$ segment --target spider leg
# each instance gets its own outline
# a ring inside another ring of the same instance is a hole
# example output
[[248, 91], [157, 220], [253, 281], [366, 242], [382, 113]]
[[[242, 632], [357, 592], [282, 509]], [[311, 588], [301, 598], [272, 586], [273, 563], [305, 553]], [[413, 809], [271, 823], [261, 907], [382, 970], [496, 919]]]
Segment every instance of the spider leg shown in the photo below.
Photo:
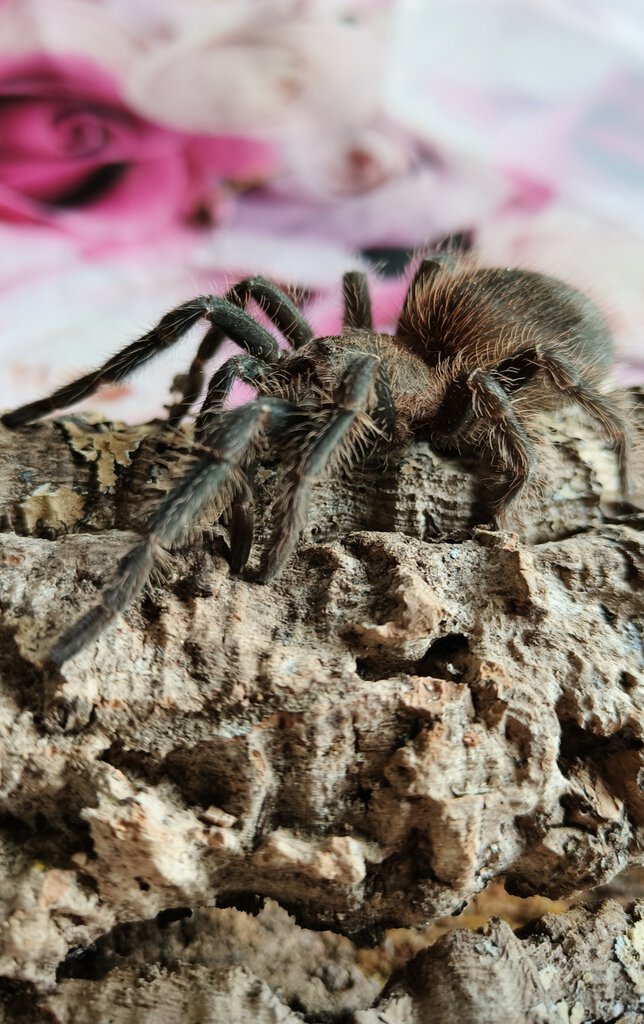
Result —
[[335, 392], [333, 410], [321, 421], [313, 416], [309, 421], [310, 437], [304, 455], [287, 475], [283, 492], [275, 506], [279, 525], [271, 545], [264, 558], [259, 576], [259, 582], [268, 582], [280, 572], [295, 548], [305, 522], [312, 486], [327, 468], [333, 457], [351, 453], [352, 432], [355, 440], [355, 426], [373, 401], [375, 380], [379, 370], [379, 361], [376, 356], [366, 354], [355, 357], [346, 369]]
[[227, 300], [244, 309], [249, 300], [254, 300], [293, 348], [297, 349], [313, 340], [313, 331], [301, 312], [284, 290], [260, 275], [242, 280], [227, 293]]
[[295, 407], [283, 400], [266, 397], [225, 412], [208, 437], [209, 448], [168, 493], [148, 520], [143, 536], [120, 560], [113, 581], [103, 590], [100, 603], [78, 620], [57, 642], [50, 655], [50, 661], [60, 666], [94, 640], [114, 618], [127, 608], [145, 586], [158, 554], [164, 549], [177, 543], [203, 508], [219, 500], [226, 503], [231, 488], [237, 491], [243, 484], [243, 466], [253, 459], [257, 447], [266, 431], [284, 424], [293, 413]]
[[[49, 396], [23, 406], [3, 416], [2, 421], [7, 427], [17, 427], [28, 423], [58, 409], [65, 408], [93, 394], [102, 385], [116, 383], [126, 378], [140, 366], [174, 344], [202, 317], [216, 324], [217, 337], [226, 335], [258, 359], [274, 362], [278, 357], [278, 343], [267, 330], [231, 301], [214, 296], [201, 296], [179, 306], [163, 316], [157, 325], [140, 338], [117, 353], [99, 368], [56, 390]], [[205, 337], [212, 333], [212, 327]]]
[[254, 514], [253, 503], [254, 479], [256, 466], [253, 462], [246, 470], [247, 484], [233, 502], [229, 527], [230, 569], [233, 574], [239, 574], [243, 572], [251, 552], [254, 535]]
[[199, 442], [207, 442], [209, 433], [220, 420], [225, 403], [229, 397], [234, 384], [238, 380], [256, 387], [266, 378], [269, 368], [266, 363], [252, 356], [242, 355], [232, 357], [215, 370], [210, 380], [205, 398], [195, 421], [195, 439]]
[[536, 363], [543, 369], [554, 388], [568, 399], [577, 403], [590, 417], [598, 422], [604, 434], [612, 443], [615, 450], [619, 468], [621, 490], [624, 496], [629, 493], [631, 482], [631, 470], [629, 457], [630, 437], [628, 426], [618, 404], [583, 377], [571, 363], [558, 355], [546, 350], [535, 352]]
[[[236, 380], [256, 386], [267, 377], [268, 368], [266, 364], [251, 356], [236, 356], [229, 359], [214, 372], [210, 380], [205, 398], [195, 423], [195, 439], [204, 442], [220, 420], [224, 405]], [[246, 479], [232, 503], [229, 527], [230, 545], [230, 566], [233, 573], [237, 574], [243, 571], [251, 552], [254, 532], [254, 517], [252, 503], [252, 478], [255, 468], [251, 466], [246, 472]]]
[[[245, 278], [227, 292], [222, 300], [243, 310], [251, 299], [256, 302], [293, 348], [299, 348], [313, 339], [313, 332], [300, 310], [282, 289], [260, 276]], [[181, 391], [181, 398], [169, 410], [169, 423], [175, 426], [188, 411], [201, 392], [203, 384], [204, 367], [215, 354], [224, 339], [230, 336], [226, 324], [220, 324], [212, 317], [213, 326], [204, 336], [187, 373], [177, 378], [176, 384]]]
[[[228, 360], [214, 372], [210, 380], [205, 398], [195, 422], [195, 436], [197, 441], [208, 443], [209, 434], [221, 419], [222, 410], [236, 380], [240, 380], [257, 388], [270, 381], [271, 373], [278, 373], [285, 381], [298, 371], [299, 365], [296, 361], [279, 363], [279, 371], [251, 356], [235, 356]], [[229, 527], [230, 543], [230, 561], [231, 571], [236, 574], [242, 572], [248, 560], [252, 546], [254, 530], [253, 500], [253, 481], [255, 468], [252, 464], [246, 471], [246, 482], [232, 502]]]
[[343, 330], [359, 329], [372, 330], [373, 324], [371, 302], [366, 274], [362, 272], [348, 272], [343, 275], [343, 293], [344, 301]]
[[519, 499], [536, 467], [536, 457], [533, 444], [514, 411], [511, 400], [501, 386], [490, 373], [480, 370], [474, 370], [465, 376], [458, 378], [448, 389], [432, 425], [439, 435], [457, 441], [468, 433], [475, 420], [482, 419], [491, 425], [488, 442], [493, 452], [512, 473], [502, 493], [495, 503], [497, 512], [501, 517]]
[[417, 331], [418, 303], [418, 293], [430, 283], [432, 279], [441, 268], [441, 263], [436, 259], [427, 258], [422, 260], [408, 288], [395, 332], [396, 336], [405, 337], [413, 336]]

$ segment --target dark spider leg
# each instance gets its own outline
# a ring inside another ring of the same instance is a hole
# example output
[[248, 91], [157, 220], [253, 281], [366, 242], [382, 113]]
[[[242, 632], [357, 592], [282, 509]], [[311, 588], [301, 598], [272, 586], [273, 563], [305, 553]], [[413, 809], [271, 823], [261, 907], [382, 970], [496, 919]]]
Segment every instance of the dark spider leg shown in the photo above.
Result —
[[279, 353], [277, 342], [268, 331], [237, 306], [226, 300], [215, 296], [201, 296], [176, 308], [165, 315], [152, 330], [113, 356], [99, 368], [58, 389], [49, 396], [21, 407], [3, 416], [1, 421], [8, 427], [21, 426], [58, 409], [65, 408], [93, 394], [100, 386], [121, 381], [150, 359], [173, 345], [202, 317], [209, 319], [216, 327], [218, 335], [229, 337], [252, 355], [270, 362], [276, 361]]
[[428, 284], [435, 275], [441, 268], [441, 263], [434, 259], [423, 259], [408, 288], [396, 329], [395, 334], [402, 337], [413, 336], [417, 330], [416, 321], [418, 304], [417, 295], [420, 289]]
[[233, 356], [215, 370], [210, 380], [205, 398], [195, 421], [195, 438], [197, 442], [209, 443], [208, 435], [219, 423], [224, 406], [229, 397], [235, 382], [239, 380], [252, 386], [256, 386], [266, 378], [269, 368], [266, 363], [252, 356]]
[[231, 357], [214, 371], [210, 379], [204, 400], [195, 421], [195, 437], [197, 442], [209, 443], [209, 433], [219, 422], [225, 404], [230, 395], [234, 383], [239, 380], [250, 385], [258, 391], [269, 392], [271, 383], [277, 383], [282, 395], [285, 393], [287, 384], [291, 384], [294, 378], [305, 369], [310, 369], [312, 365], [308, 359], [293, 356], [275, 363], [269, 363], [249, 355]]
[[[207, 389], [207, 393], [195, 423], [195, 437], [198, 442], [207, 443], [209, 435], [220, 421], [224, 405], [228, 398], [236, 379], [255, 386], [265, 379], [269, 371], [267, 365], [249, 356], [238, 356], [229, 359], [213, 373]], [[230, 545], [230, 566], [233, 573], [238, 574], [242, 572], [250, 555], [254, 532], [254, 518], [252, 505], [254, 466], [250, 466], [246, 473], [247, 479], [232, 504], [229, 527]]]
[[488, 372], [477, 370], [468, 375], [467, 384], [471, 394], [474, 415], [492, 424], [489, 441], [493, 454], [497, 454], [508, 468], [512, 471], [512, 475], [503, 492], [495, 503], [497, 513], [501, 518], [519, 499], [534, 472], [537, 462], [533, 444], [518, 418], [507, 394]]
[[367, 278], [366, 274], [359, 272], [348, 272], [343, 275], [343, 293], [344, 301], [343, 330], [358, 329], [373, 330], [372, 310]]
[[[226, 293], [224, 300], [244, 310], [250, 299], [256, 302], [293, 348], [299, 348], [313, 339], [313, 332], [301, 312], [284, 291], [260, 276], [244, 279]], [[175, 426], [188, 411], [201, 392], [204, 376], [204, 367], [213, 356], [227, 335], [226, 329], [215, 323], [204, 337], [187, 372], [176, 379], [175, 387], [181, 390], [181, 399], [169, 409], [168, 421]]]
[[247, 485], [232, 504], [229, 528], [230, 568], [233, 575], [242, 573], [248, 561], [252, 547], [254, 535], [254, 513], [253, 504], [254, 480], [256, 467], [253, 462], [246, 470]]
[[113, 582], [103, 590], [100, 603], [78, 620], [57, 642], [50, 655], [51, 662], [59, 666], [75, 655], [97, 637], [114, 618], [127, 608], [142, 590], [161, 551], [177, 543], [202, 509], [218, 499], [224, 499], [231, 487], [238, 491], [242, 480], [244, 464], [252, 459], [256, 448], [266, 431], [283, 424], [293, 414], [293, 405], [275, 398], [262, 398], [236, 409], [227, 411], [209, 437], [210, 450], [198, 460], [164, 498], [149, 519], [142, 539], [120, 559]]
[[[278, 364], [278, 368], [269, 366], [249, 356], [237, 356], [228, 360], [214, 372], [208, 386], [207, 393], [195, 423], [196, 441], [208, 443], [209, 433], [220, 420], [224, 404], [228, 398], [236, 379], [257, 387], [275, 372], [286, 379], [297, 372], [299, 365], [296, 361]], [[252, 546], [254, 530], [253, 500], [253, 483], [255, 468], [254, 464], [246, 469], [246, 482], [232, 504], [229, 527], [230, 545], [230, 566], [233, 573], [238, 574], [242, 572], [248, 560]]]
[[512, 476], [506, 488], [495, 504], [500, 515], [517, 501], [528, 483], [537, 463], [533, 445], [516, 415], [509, 397], [492, 375], [480, 370], [475, 370], [453, 382], [446, 392], [442, 404], [432, 422], [432, 431], [436, 433], [441, 441], [447, 440], [456, 442], [467, 435], [476, 420], [481, 419], [492, 425], [488, 441], [493, 451], [512, 472]]
[[473, 229], [469, 228], [458, 232], [454, 232], [445, 236], [440, 237], [432, 242], [429, 247], [431, 252], [442, 254], [463, 254], [471, 252], [474, 246], [475, 234]]
[[379, 369], [379, 360], [374, 355], [361, 355], [353, 359], [345, 371], [335, 393], [334, 406], [329, 415], [316, 430], [316, 419], [312, 416], [310, 423], [312, 437], [302, 459], [288, 473], [282, 495], [277, 501], [275, 511], [279, 524], [275, 537], [263, 560], [259, 576], [259, 582], [268, 582], [279, 573], [294, 550], [304, 525], [312, 486], [323, 473], [334, 456], [346, 449], [349, 435], [361, 415], [366, 412], [373, 397], [375, 379]]
[[254, 300], [293, 348], [297, 349], [313, 340], [313, 331], [300, 310], [285, 292], [275, 284], [260, 276], [243, 279], [227, 293], [230, 302], [244, 308], [249, 300]]
[[536, 363], [544, 370], [554, 387], [571, 401], [577, 402], [588, 415], [599, 423], [605, 435], [612, 443], [617, 456], [622, 494], [628, 495], [631, 483], [631, 470], [629, 456], [630, 436], [627, 424], [616, 403], [585, 379], [570, 362], [547, 350], [535, 352]]

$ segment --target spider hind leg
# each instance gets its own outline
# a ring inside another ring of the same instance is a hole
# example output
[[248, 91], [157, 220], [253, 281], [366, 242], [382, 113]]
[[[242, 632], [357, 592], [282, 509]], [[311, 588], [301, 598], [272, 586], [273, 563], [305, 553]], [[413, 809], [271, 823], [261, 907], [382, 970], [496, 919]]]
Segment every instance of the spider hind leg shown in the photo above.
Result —
[[470, 433], [477, 421], [482, 421], [490, 425], [485, 439], [495, 461], [500, 462], [508, 474], [494, 503], [495, 514], [502, 521], [506, 518], [508, 511], [518, 502], [528, 486], [536, 468], [536, 456], [533, 444], [516, 414], [509, 396], [491, 372], [474, 370], [455, 379], [448, 389], [432, 425], [440, 441], [456, 443]]
[[618, 464], [621, 495], [626, 497], [631, 490], [630, 432], [626, 421], [618, 402], [598, 389], [593, 382], [586, 379], [568, 360], [548, 350], [537, 352], [536, 359], [557, 392], [568, 400], [577, 403], [590, 418], [598, 423], [604, 435], [613, 444]]

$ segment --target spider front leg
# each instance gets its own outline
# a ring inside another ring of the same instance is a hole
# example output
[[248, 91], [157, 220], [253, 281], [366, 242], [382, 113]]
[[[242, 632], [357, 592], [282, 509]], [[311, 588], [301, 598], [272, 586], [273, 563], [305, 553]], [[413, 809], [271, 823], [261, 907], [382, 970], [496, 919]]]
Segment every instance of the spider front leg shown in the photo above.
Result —
[[280, 573], [296, 545], [304, 525], [309, 504], [311, 488], [328, 467], [332, 460], [343, 454], [351, 454], [351, 446], [358, 438], [356, 427], [374, 401], [375, 384], [380, 365], [377, 357], [364, 354], [353, 359], [344, 373], [334, 395], [334, 409], [322, 419], [313, 416], [306, 424], [309, 439], [303, 456], [286, 476], [285, 486], [275, 506], [278, 527], [272, 543], [263, 560], [259, 581], [268, 582]]
[[[223, 301], [244, 311], [249, 301], [254, 300], [293, 348], [298, 349], [313, 339], [313, 331], [301, 312], [285, 292], [276, 285], [260, 276], [245, 278], [226, 293]], [[181, 399], [169, 409], [168, 422], [175, 426], [189, 410], [200, 394], [203, 385], [205, 365], [212, 359], [225, 337], [229, 335], [226, 324], [221, 324], [214, 318], [210, 318], [213, 325], [203, 338], [196, 354], [186, 374], [180, 376], [175, 382], [181, 391]]]
[[202, 317], [216, 324], [217, 338], [228, 337], [256, 358], [274, 362], [279, 358], [277, 342], [269, 332], [236, 305], [215, 296], [202, 296], [183, 304], [163, 316], [155, 327], [140, 338], [117, 353], [99, 368], [58, 389], [49, 396], [23, 406], [3, 416], [1, 421], [8, 427], [22, 426], [58, 409], [63, 409], [95, 393], [102, 385], [120, 382], [145, 363], [173, 345]]
[[265, 434], [286, 423], [293, 414], [293, 405], [282, 400], [268, 397], [255, 400], [242, 407], [224, 412], [207, 437], [208, 449], [163, 499], [148, 521], [143, 538], [120, 559], [113, 581], [103, 591], [100, 602], [72, 626], [57, 642], [50, 654], [50, 661], [58, 667], [75, 655], [102, 633], [112, 620], [127, 608], [143, 589], [159, 555], [163, 550], [179, 543], [199, 513], [210, 504], [217, 503], [223, 508], [229, 503], [231, 493], [238, 493], [245, 486], [244, 467], [253, 460], [262, 438]]
[[[195, 441], [208, 443], [208, 437], [220, 420], [225, 403], [228, 399], [235, 381], [240, 380], [260, 390], [270, 390], [271, 376], [278, 377], [282, 387], [302, 370], [302, 361], [295, 357], [272, 366], [250, 356], [237, 356], [231, 358], [214, 372], [209, 383], [206, 395], [195, 424]], [[254, 519], [252, 502], [255, 468], [253, 463], [246, 470], [247, 482], [232, 502], [229, 528], [230, 542], [230, 566], [233, 573], [238, 574], [242, 572], [248, 560], [252, 546], [254, 530]]]
[[[241, 381], [257, 388], [267, 378], [268, 368], [266, 364], [250, 356], [233, 356], [214, 372], [208, 386], [207, 393], [195, 423], [195, 438], [197, 442], [204, 442], [221, 418], [222, 411], [236, 381]], [[230, 566], [233, 573], [238, 574], [243, 571], [251, 552], [254, 532], [254, 519], [252, 502], [254, 467], [250, 466], [246, 472], [247, 479], [241, 489], [232, 502], [229, 527], [230, 545]]]
[[536, 468], [537, 461], [533, 444], [515, 413], [509, 397], [500, 385], [488, 374], [482, 371], [473, 371], [468, 377], [468, 384], [472, 397], [472, 403], [475, 415], [491, 424], [488, 442], [492, 451], [510, 471], [510, 477], [494, 504], [497, 517], [502, 524], [513, 505], [519, 501], [525, 491]]
[[235, 382], [241, 381], [257, 388], [266, 377], [268, 372], [268, 364], [252, 356], [233, 356], [220, 366], [213, 374], [210, 380], [205, 398], [195, 421], [195, 441], [206, 442], [208, 437], [220, 420], [225, 404], [229, 397]]

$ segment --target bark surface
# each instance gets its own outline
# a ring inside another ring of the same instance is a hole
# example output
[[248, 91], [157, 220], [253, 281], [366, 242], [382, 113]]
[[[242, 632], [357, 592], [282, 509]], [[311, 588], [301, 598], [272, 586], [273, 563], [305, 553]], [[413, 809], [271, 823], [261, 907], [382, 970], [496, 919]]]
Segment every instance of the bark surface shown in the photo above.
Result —
[[[453, 913], [497, 876], [520, 895], [571, 897], [644, 862], [643, 515], [618, 503], [612, 453], [572, 415], [546, 427], [540, 491], [512, 531], [493, 527], [483, 501], [485, 466], [439, 456], [420, 443], [345, 479], [339, 476], [317, 485], [306, 533], [282, 578], [263, 586], [228, 572], [224, 527], [202, 524], [189, 548], [171, 554], [160, 578], [97, 642], [57, 673], [46, 667], [46, 653], [56, 636], [97, 600], [98, 588], [129, 544], [143, 513], [166, 490], [189, 456], [187, 440], [89, 417], [69, 417], [16, 432], [2, 431], [0, 455], [1, 758], [0, 970], [9, 1015], [17, 999], [39, 1019], [108, 1019], [286, 1021], [351, 1012], [357, 1022], [450, 1020], [443, 990], [471, 1000], [489, 974], [493, 998], [510, 999], [491, 967], [507, 961], [526, 976], [512, 1021], [584, 1021], [581, 1010], [553, 1011], [538, 987], [537, 945], [546, 969], [561, 946], [560, 937], [517, 939], [506, 924], [491, 925], [486, 937], [462, 931], [428, 950], [414, 968], [420, 990], [404, 975], [371, 1018], [387, 971], [341, 974], [357, 1000], [340, 1007], [323, 977], [318, 1004], [279, 995], [284, 986], [252, 966], [243, 937], [227, 961], [211, 954], [168, 962], [142, 945], [144, 961], [87, 967], [87, 947], [129, 923], [147, 922], [155, 944], [175, 909], [247, 904], [248, 896], [272, 898], [297, 917], [281, 920], [262, 941], [275, 959], [291, 943], [293, 961], [316, 941], [317, 971], [338, 967], [324, 943], [342, 944], [387, 925], [413, 927]], [[610, 905], [611, 960], [620, 980], [606, 996], [635, 1013], [641, 985], [641, 918]], [[267, 463], [258, 475], [258, 551], [271, 532], [271, 501], [280, 485], [275, 467]], [[241, 910], [199, 910], [190, 918], [194, 944], [215, 914], [256, 922]], [[570, 933], [600, 927], [604, 918], [577, 909], [560, 920]], [[342, 933], [323, 939], [297, 925]], [[351, 945], [354, 966], [364, 954]], [[542, 1017], [527, 1014], [542, 1001]]]

